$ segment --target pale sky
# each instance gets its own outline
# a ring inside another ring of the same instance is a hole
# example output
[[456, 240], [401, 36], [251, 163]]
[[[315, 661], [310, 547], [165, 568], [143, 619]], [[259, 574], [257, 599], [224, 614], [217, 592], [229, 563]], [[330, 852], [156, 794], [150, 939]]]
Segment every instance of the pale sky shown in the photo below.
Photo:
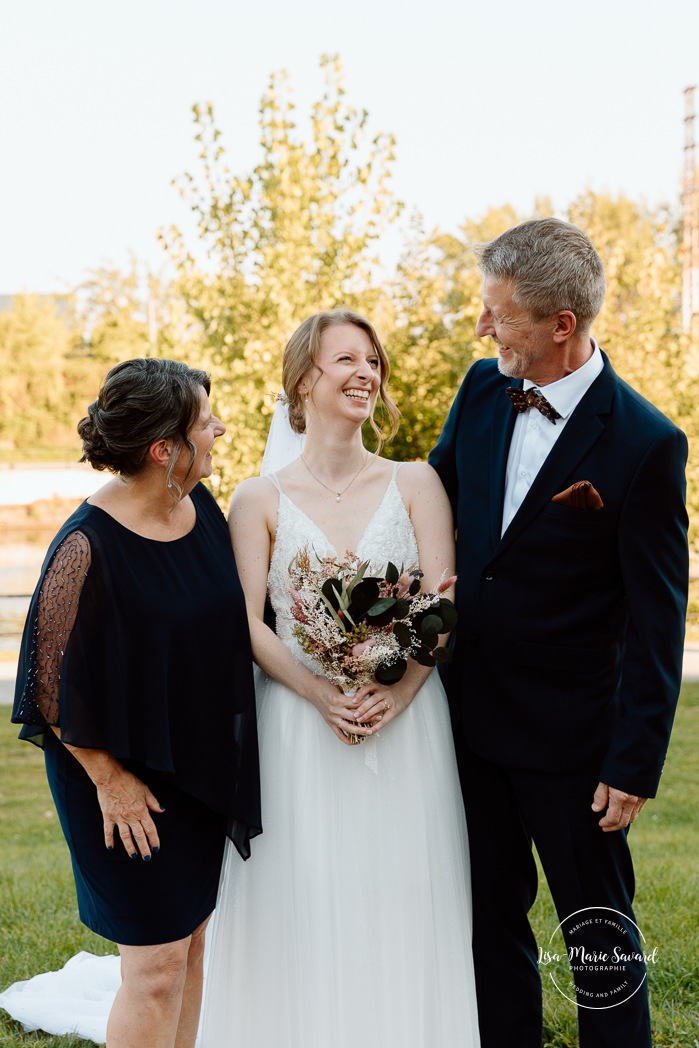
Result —
[[348, 102], [369, 110], [371, 130], [393, 132], [398, 138], [394, 192], [424, 216], [425, 225], [456, 232], [461, 220], [509, 202], [524, 213], [545, 194], [561, 209], [587, 187], [653, 203], [678, 201], [683, 163], [684, 87], [699, 83], [699, 3], [688, 0], [589, 0], [584, 4], [553, 0], [344, 0], [109, 0], [3, 0], [0, 22], [0, 293], [66, 291], [99, 265], [125, 266], [130, 252], [157, 270], [164, 263], [154, 237], [158, 226], [183, 222], [186, 212], [170, 182], [185, 170], [197, 171], [190, 106], [212, 99], [232, 168], [243, 175], [258, 162], [258, 104], [272, 70], [287, 69], [302, 117], [321, 93], [320, 54], [338, 52], [344, 65]]

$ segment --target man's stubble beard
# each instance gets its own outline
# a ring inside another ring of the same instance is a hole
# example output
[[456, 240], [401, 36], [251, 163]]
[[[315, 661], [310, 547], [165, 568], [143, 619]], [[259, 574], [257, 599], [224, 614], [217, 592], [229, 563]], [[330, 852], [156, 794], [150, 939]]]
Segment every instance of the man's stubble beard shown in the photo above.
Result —
[[499, 372], [505, 377], [516, 379], [523, 379], [528, 368], [530, 361], [522, 358], [521, 354], [518, 353], [506, 361], [499, 355], [497, 362]]
[[[528, 349], [513, 350], [509, 346], [511, 355], [510, 360], [504, 360], [499, 354], [497, 360], [498, 370], [505, 377], [516, 379], [523, 379], [528, 377], [531, 373], [532, 368], [542, 359], [543, 353], [537, 353], [534, 348]], [[502, 348], [496, 343], [498, 349]]]

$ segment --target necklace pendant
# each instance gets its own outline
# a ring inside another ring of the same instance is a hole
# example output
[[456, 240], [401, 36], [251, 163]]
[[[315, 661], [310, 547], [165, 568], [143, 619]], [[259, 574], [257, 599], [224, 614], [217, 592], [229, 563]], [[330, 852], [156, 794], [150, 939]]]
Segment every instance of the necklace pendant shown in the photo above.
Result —
[[337, 493], [336, 496], [336, 500], [335, 498], [336, 503], [339, 503], [341, 500], [341, 493]]

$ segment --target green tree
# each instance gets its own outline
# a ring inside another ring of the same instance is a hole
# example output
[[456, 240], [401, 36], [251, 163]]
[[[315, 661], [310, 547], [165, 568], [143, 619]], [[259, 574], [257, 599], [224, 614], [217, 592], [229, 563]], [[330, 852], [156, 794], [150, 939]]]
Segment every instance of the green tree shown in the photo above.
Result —
[[187, 173], [177, 185], [196, 218], [199, 240], [191, 247], [176, 227], [162, 232], [162, 241], [178, 271], [178, 289], [201, 330], [201, 350], [215, 380], [214, 403], [229, 427], [219, 495], [226, 498], [235, 482], [258, 471], [273, 402], [271, 394], [279, 390], [282, 350], [291, 333], [305, 317], [320, 310], [347, 304], [370, 314], [378, 304], [376, 248], [378, 237], [401, 210], [389, 188], [394, 143], [391, 135], [369, 134], [367, 113], [346, 104], [339, 58], [326, 56], [320, 61], [325, 83], [321, 99], [313, 105], [306, 135], [299, 130], [286, 73], [274, 74], [260, 104], [262, 159], [249, 176], [232, 174], [210, 103], [193, 107], [202, 168], [199, 177]]
[[2, 377], [0, 388], [0, 439], [6, 448], [63, 443], [68, 437], [70, 418], [70, 404], [66, 394], [64, 365], [78, 338], [73, 322], [70, 300], [65, 299], [24, 294], [14, 297], [11, 308], [0, 313], [0, 370]]
[[133, 257], [127, 270], [105, 267], [93, 270], [78, 291], [77, 300], [86, 354], [99, 364], [104, 373], [115, 363], [135, 357], [179, 356], [198, 335], [198, 327], [189, 316], [183, 299], [168, 280], [151, 272]]
[[617, 198], [587, 192], [572, 203], [568, 218], [587, 232], [602, 258], [607, 276], [608, 289], [604, 307], [594, 327], [594, 333], [620, 375], [665, 413], [688, 434], [690, 442], [690, 458], [688, 466], [688, 501], [692, 525], [692, 541], [696, 542], [699, 519], [699, 457], [695, 450], [699, 433], [699, 346], [681, 332], [681, 288], [680, 229], [677, 217], [668, 207], [650, 208], [621, 196]]
[[425, 459], [436, 442], [452, 401], [466, 371], [473, 361], [490, 353], [489, 345], [475, 335], [476, 323], [482, 307], [480, 293], [481, 279], [473, 250], [473, 245], [494, 237], [519, 220], [512, 208], [491, 209], [481, 220], [463, 222], [457, 236], [437, 231], [425, 235], [417, 220], [390, 287], [386, 323], [386, 345], [392, 364], [391, 391], [402, 413], [400, 430], [385, 453], [397, 459]]
[[107, 371], [115, 362], [137, 356], [163, 355], [182, 356], [191, 323], [182, 300], [171, 296], [169, 286], [134, 262], [129, 270], [99, 269], [73, 295], [62, 297], [18, 295], [9, 309], [0, 313], [0, 364], [3, 373], [0, 388], [0, 440], [6, 449], [28, 447], [63, 448], [70, 458], [80, 454], [76, 425], [95, 396]]
[[604, 346], [619, 373], [664, 411], [676, 419], [682, 417], [687, 411], [682, 388], [685, 384], [686, 342], [680, 336], [681, 270], [678, 249], [676, 219], [666, 208], [652, 209], [621, 196], [617, 198], [586, 192], [570, 205], [567, 218], [588, 233], [604, 263], [608, 287], [604, 307], [594, 326], [596, 337]]

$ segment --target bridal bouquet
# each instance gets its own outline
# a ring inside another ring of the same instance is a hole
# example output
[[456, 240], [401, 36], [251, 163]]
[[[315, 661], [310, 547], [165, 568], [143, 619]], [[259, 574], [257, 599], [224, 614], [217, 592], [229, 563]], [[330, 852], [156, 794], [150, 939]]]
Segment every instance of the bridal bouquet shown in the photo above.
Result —
[[[453, 577], [442, 582], [434, 593], [421, 593], [422, 572], [415, 567], [400, 570], [390, 561], [381, 575], [369, 574], [370, 564], [348, 551], [340, 563], [331, 557], [320, 558], [304, 546], [289, 565], [291, 613], [295, 620], [293, 633], [303, 651], [313, 658], [325, 676], [348, 693], [375, 680], [383, 684], [393, 684], [403, 677], [410, 657], [426, 667], [450, 660], [452, 654], [438, 643], [439, 634], [450, 632], [456, 624], [456, 614], [453, 603], [442, 595], [455, 581]], [[360, 741], [363, 736], [355, 736], [352, 741]]]

